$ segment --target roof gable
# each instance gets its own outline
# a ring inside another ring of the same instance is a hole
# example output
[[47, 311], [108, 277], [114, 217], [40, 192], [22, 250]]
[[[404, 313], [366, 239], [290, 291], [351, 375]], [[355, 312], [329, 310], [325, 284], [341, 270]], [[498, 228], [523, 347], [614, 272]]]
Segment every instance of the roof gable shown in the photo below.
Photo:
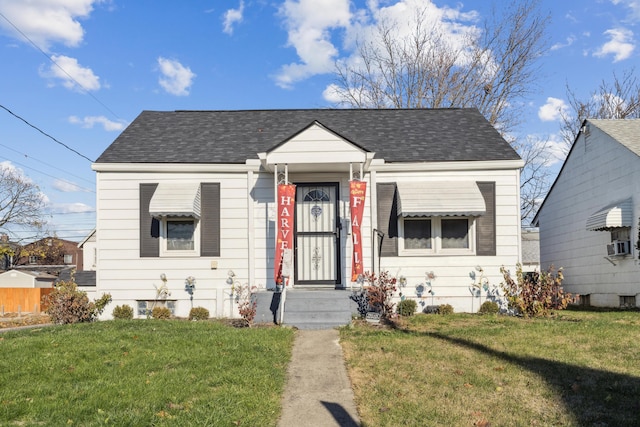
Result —
[[247, 159], [258, 159], [258, 153], [264, 153], [307, 128], [310, 123], [317, 122], [341, 137], [368, 152], [376, 152], [376, 159], [383, 159], [387, 162], [419, 162], [521, 160], [515, 151], [476, 109], [317, 109], [313, 110], [183, 111], [165, 112], [143, 111], [98, 158], [97, 163], [211, 163], [244, 164]]
[[640, 119], [589, 119], [586, 124], [587, 126], [590, 124], [598, 128], [622, 145], [626, 147], [640, 157]]
[[533, 226], [539, 226], [539, 217], [546, 203], [562, 176], [568, 161], [572, 155], [579, 139], [587, 137], [591, 131], [590, 126], [594, 126], [600, 131], [607, 135], [613, 143], [618, 143], [631, 151], [638, 156], [640, 156], [640, 119], [585, 119], [582, 124], [578, 133], [560, 169], [535, 215], [531, 223]]
[[298, 162], [305, 159], [314, 163], [335, 163], [337, 155], [344, 162], [366, 162], [366, 151], [334, 132], [327, 128], [316, 120], [304, 129], [270, 150], [265, 155], [268, 164], [280, 164]]

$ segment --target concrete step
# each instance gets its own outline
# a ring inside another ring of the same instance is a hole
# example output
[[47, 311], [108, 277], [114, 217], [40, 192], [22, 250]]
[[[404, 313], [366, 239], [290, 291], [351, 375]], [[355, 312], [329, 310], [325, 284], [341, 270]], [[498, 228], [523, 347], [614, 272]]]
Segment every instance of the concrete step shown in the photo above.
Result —
[[[329, 329], [350, 323], [352, 315], [357, 313], [357, 307], [354, 302], [350, 300], [351, 292], [347, 290], [313, 289], [289, 289], [286, 293], [283, 324], [301, 329]], [[280, 318], [279, 307], [282, 294], [271, 291], [261, 291], [256, 294], [257, 305], [255, 323], [278, 323]]]
[[330, 329], [339, 326], [345, 325], [350, 323], [352, 316], [352, 306], [350, 298], [351, 292], [342, 290], [318, 290], [296, 289], [287, 291], [284, 314], [284, 324], [296, 327], [300, 329]]

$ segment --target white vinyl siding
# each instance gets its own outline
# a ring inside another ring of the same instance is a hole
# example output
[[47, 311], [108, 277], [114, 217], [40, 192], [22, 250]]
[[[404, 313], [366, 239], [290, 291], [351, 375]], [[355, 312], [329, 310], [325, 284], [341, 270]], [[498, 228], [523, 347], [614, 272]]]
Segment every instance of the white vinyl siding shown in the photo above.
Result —
[[[592, 305], [615, 307], [619, 306], [618, 295], [639, 295], [637, 254], [634, 243], [638, 233], [637, 223], [640, 211], [640, 157], [592, 125], [587, 138], [582, 132], [578, 137], [539, 213], [541, 269], [547, 270], [552, 264], [555, 268], [563, 267], [564, 287], [567, 292], [589, 296]], [[587, 222], [590, 216], [609, 205], [628, 198], [632, 199], [633, 222], [630, 231], [632, 243], [632, 255], [610, 262], [607, 258], [607, 245], [611, 243], [611, 232], [587, 230]]]

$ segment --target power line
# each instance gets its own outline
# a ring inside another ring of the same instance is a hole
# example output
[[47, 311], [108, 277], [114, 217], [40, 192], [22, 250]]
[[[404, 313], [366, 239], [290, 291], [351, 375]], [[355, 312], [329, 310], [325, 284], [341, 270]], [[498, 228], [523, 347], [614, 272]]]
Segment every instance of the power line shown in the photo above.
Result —
[[95, 184], [95, 182], [79, 176], [72, 173], [64, 170], [48, 163], [38, 159], [25, 153], [23, 153], [3, 144], [0, 143], [0, 146], [12, 151], [18, 154], [22, 155], [27, 158], [38, 162], [46, 166], [50, 167], [66, 174], [87, 182], [91, 184]]
[[50, 56], [34, 42], [23, 32], [10, 20], [0, 11], [0, 16], [3, 18], [19, 33], [33, 46], [52, 62], [52, 63], [69, 77], [83, 92], [87, 94], [91, 97], [114, 116], [118, 119], [122, 120], [120, 117], [101, 101], [94, 95], [90, 92], [72, 76], [63, 68]]
[[43, 175], [47, 176], [51, 178], [57, 179], [61, 181], [71, 185], [79, 189], [81, 189], [87, 192], [90, 192], [95, 193], [95, 190], [80, 186], [77, 184], [59, 177], [54, 176], [36, 169], [25, 165], [14, 160], [8, 159], [7, 157], [1, 156], [0, 157], [1, 158], [10, 161], [24, 168], [32, 170]]
[[93, 163], [94, 161], [72, 148], [58, 140], [54, 137], [48, 134], [36, 126], [28, 122], [27, 120], [16, 114], [0, 103], [0, 107], [6, 111], [13, 116], [22, 121], [26, 124], [52, 140], [62, 146], [68, 150], [89, 161]]

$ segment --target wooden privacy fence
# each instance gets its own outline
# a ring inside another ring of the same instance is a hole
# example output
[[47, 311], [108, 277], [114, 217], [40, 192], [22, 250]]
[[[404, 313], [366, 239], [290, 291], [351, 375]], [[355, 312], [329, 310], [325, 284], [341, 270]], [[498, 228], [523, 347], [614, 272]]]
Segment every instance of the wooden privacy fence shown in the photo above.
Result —
[[27, 312], [38, 313], [46, 309], [41, 302], [43, 297], [53, 291], [53, 288], [0, 288], [0, 314], [12, 312]]

